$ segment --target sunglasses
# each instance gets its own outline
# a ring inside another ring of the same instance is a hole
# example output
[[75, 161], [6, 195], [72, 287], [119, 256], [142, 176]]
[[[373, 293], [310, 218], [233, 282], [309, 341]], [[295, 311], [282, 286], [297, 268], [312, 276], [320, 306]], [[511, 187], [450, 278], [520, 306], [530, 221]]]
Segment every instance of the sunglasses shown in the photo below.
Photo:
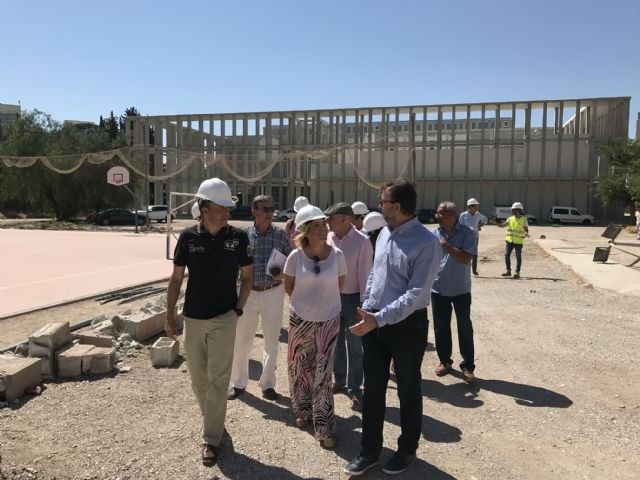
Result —
[[320, 271], [319, 261], [320, 261], [319, 257], [315, 256], [313, 258], [314, 263], [313, 270], [314, 274], [318, 275], [319, 274], [321, 270]]
[[275, 211], [275, 207], [271, 206], [273, 207], [261, 207], [257, 209], [259, 212], [266, 213], [271, 213]]

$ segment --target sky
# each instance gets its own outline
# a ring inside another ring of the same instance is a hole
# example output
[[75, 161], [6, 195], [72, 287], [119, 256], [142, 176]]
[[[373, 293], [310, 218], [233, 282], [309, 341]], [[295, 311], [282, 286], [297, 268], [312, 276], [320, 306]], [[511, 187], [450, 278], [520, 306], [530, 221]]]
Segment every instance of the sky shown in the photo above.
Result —
[[618, 96], [631, 96], [630, 135], [634, 137], [640, 102], [640, 3], [636, 0], [536, 0], [468, 0], [446, 1], [418, 0], [246, 0], [225, 1], [203, 0], [115, 0], [107, 1], [67, 0], [0, 0], [0, 103], [21, 105], [24, 110], [38, 109], [58, 120], [98, 121], [100, 115], [120, 114], [133, 105], [144, 115], [197, 114], [533, 100], [544, 100]]

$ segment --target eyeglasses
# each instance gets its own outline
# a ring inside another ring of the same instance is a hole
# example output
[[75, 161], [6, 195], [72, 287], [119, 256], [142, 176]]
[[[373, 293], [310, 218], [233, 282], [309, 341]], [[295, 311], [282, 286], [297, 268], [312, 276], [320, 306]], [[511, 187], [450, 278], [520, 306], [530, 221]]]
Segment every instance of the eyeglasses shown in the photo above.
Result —
[[387, 200], [381, 199], [380, 198], [379, 205], [384, 205], [386, 203], [397, 203], [399, 202]]
[[319, 262], [320, 260], [318, 256], [314, 256], [313, 259], [314, 263], [313, 270], [314, 274], [318, 275], [319, 274], [321, 270], [320, 269]]
[[451, 211], [443, 210], [445, 211], [436, 212], [436, 217], [443, 217], [448, 215], [452, 215], [455, 213]]
[[271, 213], [275, 211], [275, 207], [271, 206], [272, 207], [261, 207], [257, 209], [259, 212], [266, 213]]

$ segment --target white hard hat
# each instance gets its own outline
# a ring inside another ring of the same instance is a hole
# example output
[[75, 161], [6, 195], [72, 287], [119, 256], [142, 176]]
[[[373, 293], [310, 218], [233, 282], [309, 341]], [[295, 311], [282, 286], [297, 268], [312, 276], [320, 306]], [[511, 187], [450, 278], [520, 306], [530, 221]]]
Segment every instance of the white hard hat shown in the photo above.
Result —
[[512, 205], [511, 209], [518, 209], [523, 210], [524, 208], [521, 202], [516, 202]]
[[230, 208], [235, 207], [238, 200], [237, 197], [231, 195], [230, 189], [226, 182], [218, 178], [211, 178], [202, 182], [195, 196], [197, 198], [207, 200], [219, 205]]
[[196, 220], [200, 217], [201, 214], [199, 206], [197, 201], [195, 202], [194, 202], [191, 208], [191, 212], [193, 219], [197, 219]]
[[307, 198], [303, 196], [298, 196], [294, 202], [294, 206], [293, 208], [295, 212], [299, 212], [302, 208], [310, 204]]
[[355, 201], [351, 206], [353, 210], [355, 215], [365, 215], [369, 212], [368, 208], [365, 203], [360, 201]]
[[312, 205], [308, 205], [301, 208], [298, 212], [295, 218], [295, 224], [297, 229], [299, 230], [300, 226], [308, 222], [318, 219], [326, 219], [327, 217], [320, 208]]
[[387, 224], [383, 216], [380, 212], [370, 212], [364, 217], [363, 222], [363, 229], [367, 232], [371, 232], [379, 229], [387, 225]]
[[478, 205], [480, 205], [480, 202], [474, 198], [470, 198], [467, 202], [467, 206]]

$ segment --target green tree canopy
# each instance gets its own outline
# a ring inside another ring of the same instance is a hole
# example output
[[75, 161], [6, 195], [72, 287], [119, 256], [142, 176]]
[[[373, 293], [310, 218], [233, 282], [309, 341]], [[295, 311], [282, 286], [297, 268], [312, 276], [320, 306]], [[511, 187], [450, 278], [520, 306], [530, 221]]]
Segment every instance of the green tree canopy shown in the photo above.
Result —
[[[39, 214], [53, 214], [57, 219], [68, 220], [83, 212], [111, 207], [130, 207], [133, 202], [131, 197], [124, 189], [106, 184], [106, 172], [110, 167], [121, 164], [117, 158], [98, 165], [85, 163], [75, 172], [67, 174], [55, 173], [40, 162], [26, 168], [7, 167], [0, 162], [0, 207], [32, 211]], [[120, 129], [120, 123], [113, 113], [96, 128], [80, 129], [71, 124], [63, 125], [53, 120], [50, 115], [35, 110], [23, 113], [20, 118], [5, 127], [3, 136], [0, 140], [0, 153], [13, 156], [46, 156], [84, 154], [120, 148], [126, 145], [124, 134]], [[142, 180], [132, 176], [132, 181], [139, 191]], [[77, 163], [79, 156], [69, 161]]]
[[596, 194], [606, 206], [618, 202], [629, 206], [635, 202], [640, 202], [640, 140], [632, 140], [625, 138], [611, 138], [600, 147], [600, 152], [609, 160], [609, 167], [607, 171], [596, 179]]

